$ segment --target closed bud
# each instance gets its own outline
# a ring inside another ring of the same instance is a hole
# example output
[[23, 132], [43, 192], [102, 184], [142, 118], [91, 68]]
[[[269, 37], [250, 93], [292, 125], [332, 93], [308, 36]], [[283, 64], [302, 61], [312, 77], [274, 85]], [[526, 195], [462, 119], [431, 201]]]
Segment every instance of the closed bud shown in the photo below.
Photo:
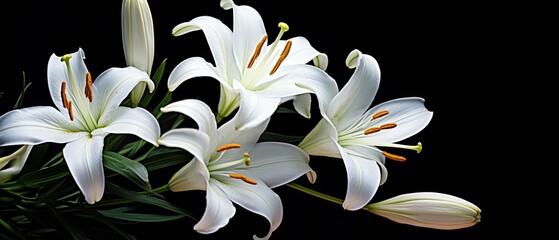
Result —
[[365, 209], [380, 216], [385, 217], [396, 222], [421, 227], [448, 230], [471, 227], [480, 221], [481, 217], [481, 210], [475, 205], [463, 199], [451, 195], [432, 192], [419, 192], [415, 193], [404, 194], [379, 202], [367, 205]]
[[[153, 63], [154, 55], [154, 32], [152, 15], [148, 4], [146, 0], [123, 0], [121, 16], [121, 26], [124, 51], [127, 65], [135, 67], [145, 72], [150, 75]], [[137, 106], [146, 88], [146, 84], [141, 81], [130, 94], [132, 105]]]

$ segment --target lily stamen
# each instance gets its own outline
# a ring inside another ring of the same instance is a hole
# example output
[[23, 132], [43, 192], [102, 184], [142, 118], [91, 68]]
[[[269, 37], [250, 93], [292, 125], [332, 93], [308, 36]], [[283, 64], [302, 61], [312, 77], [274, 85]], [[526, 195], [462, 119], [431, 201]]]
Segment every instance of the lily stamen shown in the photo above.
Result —
[[290, 49], [292, 45], [292, 42], [289, 40], [288, 40], [278, 60], [271, 71], [270, 71], [269, 75], [272, 75], [279, 68], [281, 64], [287, 56], [289, 53]]
[[232, 143], [230, 144], [226, 144], [221, 146], [217, 148], [216, 147], [216, 152], [220, 152], [231, 149], [236, 148], [240, 148], [241, 146], [240, 144]]
[[385, 123], [387, 124], [383, 124], [379, 127], [384, 130], [385, 129], [389, 129], [394, 128], [398, 125], [395, 123]]
[[92, 83], [92, 78], [90, 72], [87, 72], [86, 75], [86, 81], [85, 92], [85, 96], [88, 98], [89, 102], [92, 102], [93, 98]]
[[395, 123], [385, 123], [387, 124], [383, 124], [379, 127], [372, 127], [365, 130], [364, 130], [363, 134], [366, 135], [367, 135], [378, 132], [382, 130], [383, 130], [389, 129], [394, 128], [398, 125]]
[[401, 162], [406, 161], [406, 158], [402, 156], [397, 155], [389, 153], [385, 151], [380, 152], [387, 158], [392, 160]]
[[374, 114], [373, 115], [371, 119], [372, 120], [382, 117], [389, 114], [389, 111], [387, 110], [382, 110]]
[[262, 48], [264, 44], [268, 37], [267, 35], [264, 35], [260, 41], [257, 45], [255, 49], [254, 53], [251, 58], [247, 66], [247, 68], [251, 68], [257, 58], [260, 54]]
[[74, 119], [74, 117], [72, 105], [72, 101], [68, 101], [67, 103], [67, 107], [70, 119], [72, 122]]
[[62, 81], [61, 88], [61, 93], [62, 103], [64, 108], [68, 108], [68, 101], [66, 93], [66, 81]]
[[372, 127], [370, 128], [369, 128], [364, 131], [364, 135], [368, 135], [376, 132], [378, 132], [382, 129], [379, 127]]
[[254, 180], [249, 178], [242, 174], [235, 173], [231, 173], [230, 175], [229, 173], [229, 177], [237, 179], [240, 179], [247, 183], [254, 185], [255, 185], [258, 183]]

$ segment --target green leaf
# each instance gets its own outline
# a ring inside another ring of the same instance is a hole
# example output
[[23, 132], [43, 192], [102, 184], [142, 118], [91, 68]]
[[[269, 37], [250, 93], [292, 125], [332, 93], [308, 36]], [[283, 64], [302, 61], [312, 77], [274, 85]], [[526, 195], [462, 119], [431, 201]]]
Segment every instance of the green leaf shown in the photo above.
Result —
[[118, 147], [124, 141], [127, 136], [125, 135], [116, 134], [112, 134], [112, 135], [107, 136], [105, 140], [104, 150], [111, 151], [112, 151]]
[[[0, 217], [0, 229], [5, 229], [0, 232], [0, 237], [2, 237], [2, 239], [9, 239], [7, 240], [16, 239], [26, 239], [26, 237], [16, 229], [7, 222], [3, 220], [1, 216]], [[4, 234], [6, 232], [7, 232], [11, 233], [13, 237], [9, 236]], [[16, 237], [18, 238], [14, 238], [14, 237]]]
[[[117, 227], [108, 219], [102, 214], [98, 212], [98, 211], [81, 205], [68, 202], [64, 202], [63, 204], [73, 209], [77, 209], [79, 213], [76, 213], [76, 216], [79, 215], [85, 218], [91, 219], [103, 224], [107, 226], [115, 232], [119, 234], [128, 240], [136, 240], [136, 238], [129, 234], [121, 230]], [[90, 227], [95, 227], [93, 226], [87, 226]], [[84, 214], [79, 214], [82, 213]]]
[[153, 115], [156, 116], [156, 117], [158, 120], [160, 116], [161, 117], [162, 114], [160, 110], [162, 107], [167, 105], [172, 99], [172, 92], [169, 92], [169, 90], [161, 101], [155, 108], [152, 112]]
[[16, 181], [26, 187], [32, 188], [45, 186], [46, 185], [57, 181], [60, 179], [69, 175], [69, 171], [64, 161], [56, 165], [36, 171], [28, 173], [22, 176]]
[[21, 92], [13, 108], [15, 109], [20, 108], [23, 102], [24, 96], [25, 93], [27, 89], [31, 84], [32, 83], [25, 84], [25, 72], [23, 72], [23, 87]]
[[302, 141], [304, 137], [302, 136], [293, 136], [275, 133], [269, 132], [265, 132], [261, 135], [260, 140], [263, 141], [277, 141], [293, 143], [297, 142]]
[[104, 166], [109, 169], [125, 177], [140, 187], [146, 190], [152, 189], [149, 183], [148, 172], [145, 166], [140, 163], [130, 159], [117, 153], [108, 151], [104, 151], [103, 157], [104, 161]]
[[179, 219], [185, 217], [184, 215], [165, 215], [161, 214], [139, 213], [134, 213], [130, 211], [135, 209], [131, 207], [120, 207], [115, 209], [105, 210], [99, 210], [100, 213], [107, 217], [122, 220], [134, 222], [162, 222], [174, 220]]
[[68, 233], [72, 236], [73, 239], [88, 239], [83, 231], [75, 224], [74, 225], [74, 221], [68, 220], [63, 216], [50, 204], [48, 204], [48, 206], [51, 211], [51, 212], [60, 223], [60, 225], [66, 229]]
[[153, 73], [152, 79], [155, 85], [155, 88], [153, 92], [149, 94], [144, 94], [141, 99], [140, 102], [139, 106], [146, 107], [149, 103], [150, 102], [159, 86], [166, 64], [167, 59], [164, 59], [154, 74]]
[[44, 144], [34, 145], [29, 155], [27, 160], [24, 165], [20, 173], [20, 175], [22, 175], [40, 168], [41, 161], [42, 162], [43, 162], [48, 148], [48, 144]]
[[112, 183], [107, 181], [106, 184], [106, 191], [111, 193], [122, 198], [134, 201], [134, 202], [138, 202], [156, 206], [161, 208], [166, 209], [179, 214], [195, 219], [189, 212], [173, 204], [162, 199], [156, 198], [151, 196], [136, 192], [120, 187]]
[[284, 107], [278, 107], [275, 113], [284, 114], [298, 114], [297, 112], [292, 109]]
[[188, 160], [192, 159], [192, 155], [180, 149], [174, 148], [170, 148], [161, 146], [150, 153], [142, 162], [146, 168], [150, 171], [161, 169], [176, 165], [183, 164], [187, 164]]

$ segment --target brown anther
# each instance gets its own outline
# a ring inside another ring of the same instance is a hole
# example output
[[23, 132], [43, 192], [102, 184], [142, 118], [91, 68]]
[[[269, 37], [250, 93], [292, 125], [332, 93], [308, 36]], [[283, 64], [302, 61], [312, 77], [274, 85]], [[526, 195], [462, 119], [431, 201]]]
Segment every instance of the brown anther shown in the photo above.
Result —
[[387, 158], [392, 160], [401, 162], [406, 161], [406, 158], [402, 156], [397, 155], [389, 153], [385, 151], [382, 151], [382, 154]]
[[242, 174], [235, 173], [231, 173], [230, 175], [229, 173], [229, 177], [236, 179], [240, 179], [247, 183], [254, 185], [255, 185], [258, 183], [254, 180], [249, 178]]
[[72, 122], [74, 119], [72, 104], [72, 101], [68, 101], [67, 103], [67, 107], [70, 119]]
[[61, 93], [62, 103], [64, 108], [68, 108], [68, 101], [66, 93], [66, 81], [62, 81], [61, 88]]
[[242, 146], [239, 144], [231, 143], [233, 144], [226, 144], [217, 148], [216, 147], [216, 152], [220, 152], [230, 149], [235, 148], [239, 148]]
[[368, 135], [376, 132], [378, 132], [382, 129], [379, 127], [372, 127], [370, 128], [369, 128], [364, 131], [364, 135]]
[[385, 123], [387, 124], [383, 124], [379, 127], [382, 129], [389, 129], [394, 128], [398, 125], [395, 123]]
[[271, 75], [275, 73], [280, 66], [283, 61], [287, 56], [289, 53], [290, 49], [292, 45], [292, 43], [289, 39], [286, 43], [285, 47], [282, 52], [278, 60], [273, 68], [270, 72], [269, 75]]
[[90, 72], [87, 72], [86, 75], [86, 79], [85, 94], [89, 101], [92, 102], [93, 98], [92, 83], [92, 78]]
[[371, 119], [372, 120], [379, 118], [388, 114], [389, 114], [389, 111], [387, 110], [382, 110], [378, 112], [377, 112], [374, 114], [373, 115]]
[[249, 62], [247, 66], [247, 68], [251, 68], [255, 61], [259, 55], [263, 46], [263, 45], [267, 39], [267, 35], [264, 35], [260, 41], [257, 45], [255, 49], [254, 53]]

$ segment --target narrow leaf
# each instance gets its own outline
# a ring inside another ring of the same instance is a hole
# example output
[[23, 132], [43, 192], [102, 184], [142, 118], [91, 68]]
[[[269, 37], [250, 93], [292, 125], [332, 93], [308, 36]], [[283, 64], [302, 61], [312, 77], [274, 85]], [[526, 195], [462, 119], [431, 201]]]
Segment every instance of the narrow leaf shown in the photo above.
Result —
[[67, 231], [72, 237], [74, 239], [88, 239], [85, 234], [79, 227], [74, 224], [74, 221], [68, 220], [65, 217], [58, 213], [58, 212], [51, 204], [47, 204], [51, 212], [55, 217], [58, 221], [62, 227], [64, 227]]
[[185, 217], [184, 215], [166, 215], [160, 214], [142, 213], [138, 213], [128, 212], [133, 209], [129, 207], [120, 207], [115, 209], [103, 210], [99, 210], [100, 213], [107, 217], [122, 220], [134, 222], [162, 222], [174, 220], [179, 219]]
[[302, 141], [304, 137], [302, 136], [293, 136], [276, 133], [269, 132], [265, 132], [261, 135], [260, 140], [263, 141], [276, 141], [287, 142], [292, 143]]
[[27, 89], [31, 84], [32, 83], [25, 84], [25, 72], [23, 72], [23, 87], [21, 92], [13, 108], [15, 109], [20, 108], [23, 102], [24, 96]]
[[133, 201], [147, 204], [152, 205], [169, 210], [173, 212], [178, 213], [182, 215], [187, 216], [194, 219], [188, 211], [184, 210], [177, 206], [173, 205], [173, 204], [162, 199], [156, 198], [151, 196], [136, 192], [120, 187], [110, 182], [106, 182], [106, 191], [125, 199], [128, 199]]
[[130, 159], [117, 153], [108, 151], [104, 151], [103, 160], [104, 158], [104, 166], [109, 169], [125, 177], [140, 187], [146, 190], [150, 190], [151, 188], [149, 184], [148, 172], [145, 166], [140, 163]]
[[17, 181], [19, 183], [25, 186], [30, 188], [41, 187], [59, 180], [60, 179], [69, 175], [69, 171], [64, 161], [58, 164], [51, 167], [41, 169], [37, 171], [31, 172], [21, 176]]
[[154, 91], [150, 94], [144, 94], [140, 102], [139, 106], [146, 107], [149, 103], [153, 97], [159, 86], [166, 64], [167, 59], [164, 59], [154, 74], [153, 73], [152, 79], [155, 85], [155, 87]]

